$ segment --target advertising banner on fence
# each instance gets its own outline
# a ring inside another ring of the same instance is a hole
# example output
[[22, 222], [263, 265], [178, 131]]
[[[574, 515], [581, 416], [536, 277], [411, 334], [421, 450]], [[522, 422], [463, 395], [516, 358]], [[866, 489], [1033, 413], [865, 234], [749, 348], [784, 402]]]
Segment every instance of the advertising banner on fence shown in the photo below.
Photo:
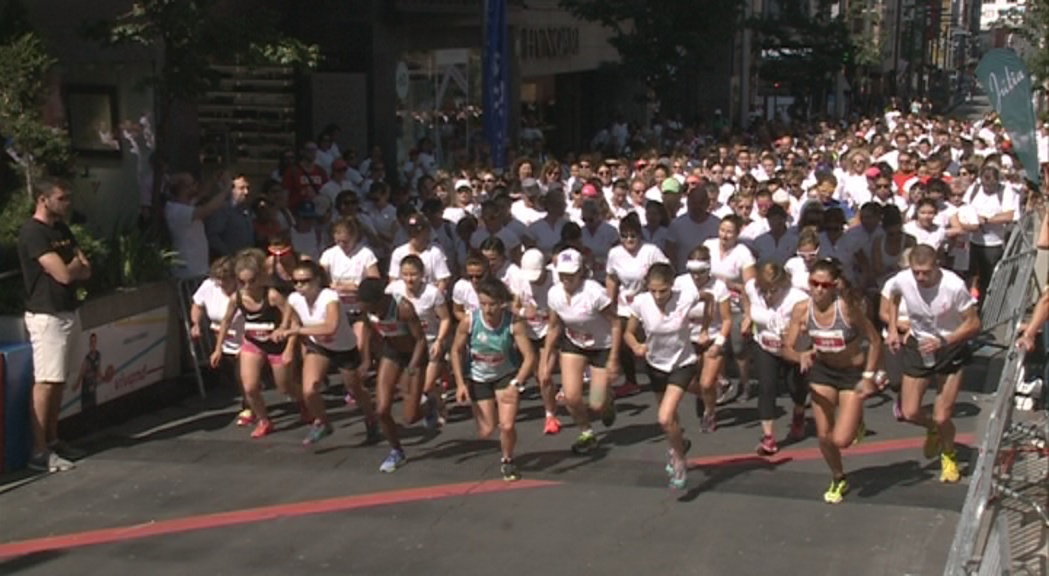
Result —
[[84, 330], [74, 348], [73, 359], [63, 401], [61, 417], [67, 417], [160, 381], [164, 370], [169, 313], [168, 307], [164, 306], [150, 311]]
[[1002, 125], [1013, 142], [1016, 153], [1025, 170], [1027, 178], [1038, 185], [1041, 177], [1037, 153], [1035, 130], [1035, 113], [1032, 100], [1032, 88], [1031, 79], [1025, 64], [1015, 52], [1005, 49], [993, 49], [985, 54], [976, 68], [976, 75], [987, 94], [991, 104], [1000, 117]]

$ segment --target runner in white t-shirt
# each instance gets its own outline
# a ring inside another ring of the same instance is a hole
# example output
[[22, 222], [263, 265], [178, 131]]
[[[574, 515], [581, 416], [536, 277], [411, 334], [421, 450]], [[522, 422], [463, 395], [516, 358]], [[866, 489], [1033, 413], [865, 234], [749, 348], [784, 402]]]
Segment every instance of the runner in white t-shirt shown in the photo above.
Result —
[[387, 293], [406, 299], [412, 303], [418, 316], [428, 343], [429, 360], [423, 382], [423, 394], [427, 399], [438, 403], [439, 411], [438, 426], [443, 426], [446, 417], [442, 396], [435, 388], [437, 382], [444, 371], [445, 352], [448, 348], [451, 331], [451, 316], [448, 310], [444, 294], [434, 286], [423, 281], [425, 274], [425, 267], [421, 259], [415, 255], [408, 255], [401, 260], [400, 279], [392, 282], [386, 288]]
[[[211, 333], [213, 339], [218, 337], [217, 331], [229, 307], [229, 302], [236, 292], [237, 280], [234, 271], [234, 257], [222, 257], [212, 263], [209, 275], [193, 294], [190, 314], [191, 322], [190, 336], [195, 340], [199, 340], [206, 331]], [[255, 419], [243, 396], [243, 388], [237, 376], [238, 355], [244, 327], [244, 317], [236, 313], [222, 344], [222, 356], [218, 369], [219, 382], [225, 387], [234, 387], [242, 393], [242, 409], [235, 420], [237, 427], [245, 427], [254, 423]], [[200, 325], [207, 321], [205, 328]]]
[[923, 198], [915, 204], [915, 219], [908, 222], [904, 225], [904, 232], [914, 237], [918, 243], [932, 247], [935, 251], [940, 252], [944, 246], [945, 240], [945, 228], [937, 223], [938, 208], [936, 202], [929, 198]]
[[696, 399], [696, 413], [700, 420], [702, 433], [712, 433], [717, 429], [716, 413], [719, 397], [719, 382], [723, 382], [722, 373], [725, 357], [724, 350], [732, 331], [730, 293], [725, 283], [711, 274], [711, 261], [709, 251], [705, 246], [699, 246], [692, 251], [686, 264], [686, 272], [675, 280], [675, 289], [684, 292], [694, 291], [701, 296], [689, 314], [692, 327], [691, 341], [702, 361], [699, 385], [701, 393]]
[[[352, 217], [337, 221], [332, 227], [332, 234], [335, 244], [322, 253], [319, 263], [326, 273], [330, 281], [330, 286], [338, 293], [359, 344], [362, 372], [366, 372], [371, 366], [371, 348], [369, 339], [365, 338], [365, 328], [357, 295], [357, 288], [364, 278], [379, 278], [378, 259], [373, 251], [361, 242], [361, 232], [358, 224]], [[352, 395], [347, 398], [348, 402], [353, 399]]]
[[618, 369], [622, 327], [616, 317], [616, 308], [605, 287], [587, 278], [587, 272], [582, 255], [576, 249], [565, 249], [556, 256], [554, 267], [561, 280], [549, 290], [550, 321], [539, 365], [539, 386], [548, 386], [551, 378], [550, 356], [560, 349], [560, 371], [566, 406], [581, 432], [571, 449], [576, 454], [588, 454], [595, 448], [598, 441], [591, 427], [589, 414], [583, 400], [584, 373], [587, 366], [591, 368], [589, 409], [602, 414], [602, 421], [607, 427], [615, 423], [616, 413], [613, 395], [608, 394], [608, 383], [614, 380]]
[[[545, 255], [539, 250], [534, 248], [523, 253], [517, 285], [510, 288], [514, 296], [513, 309], [516, 316], [524, 319], [529, 340], [538, 358], [545, 341], [550, 317], [548, 299], [550, 289], [554, 286], [554, 276], [548, 268]], [[545, 412], [544, 434], [553, 435], [560, 433], [561, 424], [556, 415], [557, 404], [555, 388], [548, 382], [540, 382], [540, 390]], [[548, 368], [552, 372], [557, 358], [552, 354], [547, 358]]]
[[409, 238], [408, 242], [394, 249], [390, 259], [389, 279], [394, 280], [399, 278], [401, 259], [410, 254], [416, 255], [423, 261], [425, 268], [424, 281], [437, 287], [443, 293], [446, 289], [451, 275], [447, 262], [447, 258], [440, 246], [431, 242], [431, 227], [422, 215], [412, 215], [407, 219], [405, 227], [408, 233]]
[[326, 384], [329, 368], [334, 366], [339, 372], [347, 391], [353, 395], [365, 416], [368, 440], [374, 442], [379, 440], [378, 424], [369, 393], [361, 386], [359, 371], [361, 356], [357, 345], [358, 341], [347, 318], [338, 293], [322, 284], [323, 272], [318, 264], [309, 260], [301, 260], [293, 270], [292, 275], [295, 292], [288, 297], [288, 304], [295, 316], [290, 329], [274, 331], [274, 339], [278, 341], [289, 336], [302, 337], [304, 351], [302, 365], [303, 399], [314, 419], [303, 445], [311, 446], [333, 433], [333, 428], [328, 420], [325, 404], [320, 392]]
[[469, 314], [478, 309], [479, 303], [476, 291], [476, 287], [482, 279], [486, 278], [490, 273], [487, 260], [479, 254], [472, 254], [466, 257], [464, 268], [464, 275], [454, 284], [452, 292], [452, 306], [453, 314], [457, 322], [469, 321]]
[[[887, 307], [889, 318], [886, 342], [892, 352], [903, 355], [902, 413], [906, 420], [926, 428], [927, 432], [924, 454], [929, 459], [939, 453], [941, 457], [941, 482], [955, 483], [960, 479], [954, 443], [956, 429], [951, 418], [954, 405], [962, 380], [964, 367], [972, 357], [968, 341], [979, 333], [981, 325], [976, 302], [967, 289], [963, 280], [952, 272], [940, 268], [937, 263], [937, 253], [929, 246], [917, 246], [909, 254], [910, 269], [901, 272], [890, 282], [882, 296], [891, 302]], [[905, 339], [900, 338], [897, 327], [899, 301], [906, 302], [911, 331]], [[923, 393], [932, 381], [939, 387], [931, 415], [922, 408]]]
[[747, 246], [739, 242], [739, 233], [741, 229], [741, 218], [735, 215], [730, 215], [722, 219], [718, 227], [717, 237], [705, 241], [702, 245], [710, 252], [711, 272], [713, 276], [723, 281], [728, 288], [731, 296], [732, 317], [730, 319], [732, 326], [729, 350], [736, 365], [740, 385], [749, 397], [750, 367], [749, 340], [743, 337], [740, 329], [743, 317], [743, 311], [740, 301], [746, 283], [755, 277], [755, 259]]
[[[648, 270], [654, 264], [660, 262], [669, 263], [668, 259], [655, 245], [642, 241], [642, 229], [639, 218], [636, 213], [630, 213], [619, 224], [620, 243], [609, 251], [606, 267], [606, 287], [610, 295], [617, 303], [617, 314], [624, 325], [630, 316], [630, 305], [635, 297], [645, 289]], [[631, 355], [624, 354], [620, 356], [625, 383], [614, 389], [617, 398], [633, 395], [641, 392], [637, 383], [635, 361]]]
[[[647, 272], [646, 285], [647, 291], [634, 298], [629, 305], [630, 314], [623, 339], [636, 358], [644, 358], [653, 390], [659, 399], [658, 422], [667, 435], [669, 446], [666, 470], [670, 478], [670, 488], [684, 489], [687, 479], [686, 444], [678, 417], [678, 406], [697, 375], [698, 357], [690, 341], [691, 328], [689, 314], [701, 298], [699, 291], [674, 291], [674, 271], [667, 262], [653, 263]], [[645, 336], [643, 342], [638, 339], [639, 328], [643, 329]]]

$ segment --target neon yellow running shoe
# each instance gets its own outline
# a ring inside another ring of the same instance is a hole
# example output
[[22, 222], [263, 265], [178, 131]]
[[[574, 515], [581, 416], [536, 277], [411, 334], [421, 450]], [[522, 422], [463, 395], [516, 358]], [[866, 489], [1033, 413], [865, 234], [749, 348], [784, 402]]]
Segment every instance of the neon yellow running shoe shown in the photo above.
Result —
[[847, 480], [843, 477], [842, 478], [833, 480], [824, 495], [824, 502], [831, 504], [838, 504], [842, 502], [849, 488]]
[[940, 481], [944, 483], [957, 483], [960, 479], [960, 474], [957, 463], [955, 452], [948, 453], [944, 451], [941, 455], [941, 470]]

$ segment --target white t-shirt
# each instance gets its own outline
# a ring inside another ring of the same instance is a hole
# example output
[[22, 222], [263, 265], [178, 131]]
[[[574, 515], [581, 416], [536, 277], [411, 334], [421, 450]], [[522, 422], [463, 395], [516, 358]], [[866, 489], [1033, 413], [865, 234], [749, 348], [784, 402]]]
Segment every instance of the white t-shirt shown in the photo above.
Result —
[[709, 250], [711, 257], [711, 271], [712, 275], [726, 282], [742, 282], [743, 271], [747, 268], [755, 265], [755, 260], [753, 255], [745, 245], [738, 244], [723, 254], [719, 238], [711, 238], [702, 243]]
[[783, 339], [790, 321], [794, 305], [809, 298], [807, 293], [792, 287], [776, 294], [771, 306], [760, 293], [755, 280], [751, 280], [745, 284], [746, 293], [750, 303], [750, 315], [753, 326], [754, 339], [760, 347], [771, 354], [781, 356], [783, 345]]
[[646, 336], [647, 351], [645, 357], [646, 361], [652, 368], [668, 373], [680, 367], [697, 364], [698, 359], [689, 338], [691, 330], [689, 313], [699, 299], [698, 291], [682, 292], [673, 290], [665, 308], [665, 312], [658, 307], [651, 293], [644, 293], [637, 296], [628, 307], [631, 316], [638, 318]]
[[165, 218], [171, 238], [173, 248], [177, 255], [176, 261], [172, 265], [172, 273], [177, 279], [182, 279], [206, 276], [209, 271], [208, 259], [209, 251], [204, 221], [192, 218], [196, 207], [186, 204], [170, 201], [165, 204]]
[[582, 226], [581, 243], [592, 252], [594, 265], [593, 276], [595, 280], [603, 284], [605, 280], [610, 249], [619, 242], [619, 234], [617, 228], [606, 222], [601, 222], [593, 233], [588, 226]]
[[639, 248], [636, 255], [631, 255], [623, 245], [614, 246], [609, 252], [606, 268], [607, 276], [615, 276], [619, 283], [617, 314], [621, 317], [627, 317], [630, 313], [629, 307], [635, 296], [639, 294], [645, 290], [645, 278], [651, 265], [658, 262], [668, 263], [666, 256], [655, 245], [644, 243]]
[[454, 284], [452, 292], [452, 302], [463, 307], [466, 313], [468, 314], [475, 310], [479, 309], [479, 298], [473, 285], [468, 279], [464, 278], [459, 280]]
[[[451, 276], [445, 255], [439, 246], [431, 244], [423, 252], [416, 254], [422, 261], [424, 266], [424, 272], [423, 276], [426, 283], [436, 285], [439, 281], [447, 279]], [[404, 257], [415, 253], [409, 242], [395, 248], [391, 256], [390, 267], [388, 275], [391, 280], [399, 279], [401, 263]]]
[[440, 324], [440, 318], [437, 313], [437, 309], [445, 306], [446, 301], [443, 293], [431, 284], [424, 284], [422, 293], [417, 297], [409, 292], [404, 280], [397, 280], [390, 283], [385, 290], [386, 293], [407, 299], [413, 306], [421, 324], [428, 341], [433, 342], [438, 335]]
[[684, 270], [689, 254], [693, 249], [702, 244], [707, 240], [718, 236], [718, 229], [721, 223], [718, 219], [709, 215], [702, 223], [695, 223], [687, 213], [673, 219], [669, 227], [669, 240], [675, 244], [677, 253], [673, 256], [676, 270]]
[[323, 287], [312, 307], [308, 304], [304, 296], [297, 291], [288, 296], [288, 303], [298, 316], [304, 327], [311, 327], [325, 324], [328, 304], [332, 302], [336, 303], [340, 312], [336, 332], [330, 336], [309, 336], [309, 340], [321, 347], [335, 351], [342, 351], [351, 350], [357, 347], [357, 340], [352, 328], [347, 320], [338, 295], [333, 289]]
[[379, 263], [372, 249], [359, 244], [353, 248], [351, 253], [347, 254], [337, 245], [329, 248], [323, 252], [319, 260], [319, 264], [328, 271], [329, 277], [333, 283], [350, 283], [359, 285], [366, 275], [368, 268]]
[[443, 213], [443, 218], [453, 224], [458, 224], [459, 221], [467, 215], [471, 215], [476, 218], [479, 217], [480, 211], [480, 207], [475, 204], [470, 204], [469, 206], [463, 207], [446, 207]]
[[[228, 309], [230, 296], [225, 294], [220, 285], [211, 278], [206, 278], [192, 296], [192, 302], [205, 310], [212, 331], [217, 331]], [[239, 352], [244, 324], [244, 318], [238, 310], [235, 314], [222, 345], [223, 354], [235, 355]]]
[[[981, 217], [992, 217], [1002, 212], [1013, 211], [1013, 221], [1017, 221], [1020, 215], [1019, 196], [1014, 187], [1007, 184], [1002, 184], [1002, 193], [993, 195], [983, 193], [981, 185], [975, 184], [968, 194], [969, 204], [977, 213]], [[1007, 224], [987, 224], [971, 234], [970, 242], [975, 245], [986, 246], [1003, 246], [1007, 231]]]
[[545, 217], [546, 213], [526, 205], [524, 200], [518, 200], [511, 205], [511, 214], [513, 218], [519, 221], [527, 227], [539, 220]]
[[766, 232], [755, 238], [751, 245], [755, 254], [755, 260], [763, 262], [769, 261], [783, 263], [794, 257], [797, 251], [798, 231], [793, 228], [788, 228], [784, 235], [780, 237], [778, 241], [774, 238], [771, 232]]
[[696, 286], [691, 274], [686, 273], [676, 277], [673, 289], [685, 293], [695, 292], [697, 300], [689, 312], [689, 317], [691, 325], [690, 337], [693, 342], [699, 342], [703, 319], [705, 312], [705, 302], [697, 297], [704, 292], [713, 295], [715, 306], [711, 313], [708, 335], [712, 338], [721, 332], [723, 320], [720, 315], [720, 304], [730, 299], [731, 294], [722, 280], [711, 277], [702, 289]]
[[521, 270], [517, 265], [510, 261], [506, 260], [500, 270], [492, 270], [492, 276], [498, 279], [512, 292], [521, 282]]
[[549, 313], [549, 307], [548, 298], [550, 290], [554, 285], [555, 273], [547, 272], [545, 282], [534, 284], [519, 278], [516, 287], [512, 290], [518, 298], [521, 305], [527, 307], [534, 307], [536, 313], [532, 319], [525, 318], [526, 327], [529, 338], [533, 340], [545, 338], [548, 329]]
[[[945, 239], [950, 254], [953, 260], [953, 269], [957, 271], [968, 272], [970, 261], [970, 234], [966, 233]], [[961, 224], [966, 225], [978, 224], [978, 214], [970, 205], [966, 204], [959, 206], [948, 204], [942, 213], [945, 221], [949, 223], [956, 214]]]
[[532, 223], [528, 226], [527, 233], [528, 237], [531, 238], [537, 248], [545, 254], [552, 254], [554, 248], [561, 240], [561, 234], [564, 226], [568, 221], [565, 217], [561, 217], [557, 222], [552, 225], [548, 222], [546, 218], [540, 219]]
[[584, 280], [583, 287], [573, 295], [570, 302], [562, 284], [556, 284], [548, 291], [548, 303], [551, 310], [557, 313], [563, 323], [566, 337], [579, 348], [587, 350], [602, 350], [611, 348], [611, 322], [600, 312], [613, 304], [604, 286], [592, 280]]
[[934, 225], [934, 229], [930, 231], [920, 226], [917, 221], [912, 220], [906, 223], [903, 228], [905, 233], [914, 237], [918, 244], [923, 244], [929, 246], [938, 251], [944, 243], [946, 238], [945, 236], [946, 232], [942, 226]]
[[792, 283], [792, 287], [808, 293], [809, 287], [808, 281], [809, 277], [809, 271], [804, 259], [798, 256], [794, 256], [788, 260], [784, 265], [784, 270], [791, 275]]
[[947, 336], [964, 323], [963, 313], [976, 303], [962, 279], [952, 271], [940, 269], [943, 277], [936, 288], [923, 288], [919, 287], [912, 271], [908, 269], [899, 272], [886, 283], [882, 292], [883, 296], [890, 299], [899, 294], [906, 305], [912, 333], [915, 337], [942, 335]]

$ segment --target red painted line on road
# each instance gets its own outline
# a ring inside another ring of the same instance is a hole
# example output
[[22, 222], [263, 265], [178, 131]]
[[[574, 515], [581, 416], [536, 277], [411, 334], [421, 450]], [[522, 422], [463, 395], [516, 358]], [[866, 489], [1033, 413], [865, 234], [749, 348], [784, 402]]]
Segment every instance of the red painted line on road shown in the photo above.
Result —
[[[772, 456], [767, 457], [758, 455], [752, 452], [748, 453], [709, 456], [690, 459], [687, 464], [691, 468], [706, 468], [727, 467], [761, 463], [778, 464], [794, 461], [804, 461], [821, 460], [823, 457], [818, 446], [814, 447], [794, 450], [783, 450]], [[843, 457], [869, 455], [908, 450], [921, 448], [925, 440], [924, 436], [873, 442], [865, 442], [847, 449], [843, 451]], [[971, 444], [975, 437], [971, 434], [957, 434], [955, 444]]]
[[7, 558], [48, 551], [115, 543], [144, 538], [303, 516], [463, 496], [556, 486], [562, 483], [553, 481], [523, 480], [512, 483], [494, 480], [477, 483], [460, 483], [299, 502], [164, 520], [142, 524], [88, 531], [0, 544], [0, 558]]

